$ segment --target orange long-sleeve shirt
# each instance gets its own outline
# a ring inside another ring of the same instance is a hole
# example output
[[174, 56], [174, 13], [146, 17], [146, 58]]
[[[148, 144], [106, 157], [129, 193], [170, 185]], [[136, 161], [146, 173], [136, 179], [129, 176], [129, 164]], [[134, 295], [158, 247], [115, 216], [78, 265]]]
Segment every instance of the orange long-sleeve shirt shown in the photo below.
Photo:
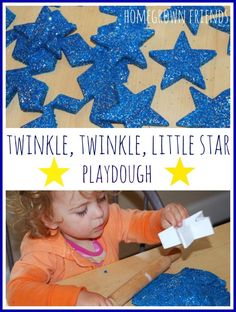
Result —
[[[72, 248], [65, 240], [61, 233], [57, 234], [48, 238], [38, 238], [32, 239], [26, 233], [21, 245], [21, 257], [14, 265], [7, 288], [8, 299], [8, 305], [21, 306], [72, 306], [76, 304], [81, 288], [75, 286], [61, 285], [55, 285], [57, 281], [77, 275], [96, 268], [96, 264], [83, 257]], [[119, 245], [120, 241], [153, 244], [159, 243], [159, 241], [157, 233], [163, 230], [160, 224], [160, 211], [123, 210], [116, 204], [112, 204], [109, 208], [110, 213], [109, 218], [102, 235], [98, 240], [106, 252], [106, 256], [102, 265], [107, 265], [119, 259]]]

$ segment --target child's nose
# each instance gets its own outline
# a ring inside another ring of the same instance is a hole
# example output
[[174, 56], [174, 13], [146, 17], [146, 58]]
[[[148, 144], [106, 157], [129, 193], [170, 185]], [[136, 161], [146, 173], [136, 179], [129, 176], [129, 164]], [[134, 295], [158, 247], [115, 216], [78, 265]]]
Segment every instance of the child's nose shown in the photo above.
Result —
[[97, 219], [98, 218], [102, 218], [104, 214], [103, 209], [97, 204], [95, 204], [94, 207], [94, 213]]

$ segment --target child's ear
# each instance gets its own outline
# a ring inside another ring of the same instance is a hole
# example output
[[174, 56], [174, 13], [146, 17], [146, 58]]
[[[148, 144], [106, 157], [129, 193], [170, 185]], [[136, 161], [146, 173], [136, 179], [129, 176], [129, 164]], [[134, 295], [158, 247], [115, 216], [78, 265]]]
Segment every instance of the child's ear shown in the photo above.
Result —
[[42, 218], [42, 221], [46, 227], [52, 230], [54, 230], [58, 228], [58, 223], [53, 220], [49, 220], [47, 217], [46, 219], [44, 215]]

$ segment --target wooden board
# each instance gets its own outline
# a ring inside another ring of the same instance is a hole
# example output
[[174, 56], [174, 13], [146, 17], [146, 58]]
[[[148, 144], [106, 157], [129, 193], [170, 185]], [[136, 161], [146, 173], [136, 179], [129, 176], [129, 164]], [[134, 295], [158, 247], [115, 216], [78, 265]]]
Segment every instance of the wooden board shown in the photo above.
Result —
[[[170, 127], [175, 127], [176, 122], [195, 108], [188, 88], [193, 85], [183, 79], [165, 90], [160, 90], [160, 83], [164, 74], [165, 68], [152, 60], [149, 56], [149, 51], [153, 50], [172, 49], [181, 31], [185, 31], [189, 41], [190, 45], [193, 49], [209, 49], [217, 51], [217, 56], [206, 64], [200, 68], [206, 83], [206, 90], [201, 91], [209, 97], [215, 97], [224, 90], [230, 87], [230, 58], [226, 53], [228, 41], [228, 34], [218, 31], [207, 24], [206, 19], [200, 24], [199, 30], [196, 36], [192, 35], [186, 25], [180, 22], [174, 23], [161, 23], [159, 17], [160, 13], [167, 7], [163, 6], [147, 7], [156, 19], [150, 19], [149, 27], [155, 30], [155, 35], [144, 44], [141, 49], [147, 61], [148, 67], [143, 70], [133, 65], [129, 65], [130, 73], [128, 80], [127, 87], [132, 91], [137, 93], [152, 85], [157, 85], [155, 96], [151, 107], [169, 121]], [[57, 62], [55, 71], [45, 74], [34, 76], [38, 79], [44, 82], [50, 87], [45, 102], [46, 105], [55, 98], [60, 93], [80, 99], [82, 98], [82, 93], [76, 79], [81, 74], [86, 71], [89, 65], [75, 68], [71, 68], [63, 55], [62, 60]], [[97, 34], [97, 28], [115, 21], [115, 17], [100, 12], [97, 6], [65, 6], [60, 8], [60, 11], [67, 20], [77, 25], [77, 30], [86, 41], [92, 46], [94, 46], [90, 40], [91, 35]], [[89, 121], [89, 117], [93, 101], [89, 101], [80, 112], [75, 115], [61, 111], [55, 110], [57, 121], [59, 127], [97, 127]], [[7, 110], [6, 123], [6, 127], [19, 127], [40, 116], [40, 113], [25, 113], [20, 110], [17, 97], [16, 95]], [[9, 29], [18, 24], [34, 22], [39, 14], [41, 7], [37, 6], [8, 6], [16, 14], [16, 18]], [[21, 68], [23, 64], [17, 61], [12, 58], [12, 52], [16, 43], [12, 43], [6, 50], [6, 68], [9, 69]], [[230, 15], [230, 8], [226, 6], [226, 15]], [[116, 125], [116, 127], [121, 127], [121, 125]]]
[[[230, 290], [230, 222], [215, 228], [215, 234], [209, 237], [197, 240], [187, 249], [183, 251], [182, 257], [174, 263], [167, 272], [170, 273], [176, 273], [186, 267], [207, 270], [215, 274], [226, 281], [228, 290]], [[151, 262], [159, 257], [162, 250], [161, 248], [154, 248], [154, 249], [138, 254], [116, 262], [108, 266], [99, 268], [71, 278], [59, 282], [58, 284], [65, 285], [71, 285], [84, 286], [91, 291], [97, 292], [107, 297], [138, 272], [146, 267]], [[130, 301], [127, 305], [131, 305]]]

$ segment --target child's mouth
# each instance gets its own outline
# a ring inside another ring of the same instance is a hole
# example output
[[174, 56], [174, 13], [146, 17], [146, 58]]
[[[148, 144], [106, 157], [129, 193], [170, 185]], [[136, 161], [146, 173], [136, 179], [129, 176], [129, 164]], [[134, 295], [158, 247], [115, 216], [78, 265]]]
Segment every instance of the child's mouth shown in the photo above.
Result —
[[104, 230], [103, 229], [104, 227], [104, 223], [100, 225], [93, 230], [98, 231]]

